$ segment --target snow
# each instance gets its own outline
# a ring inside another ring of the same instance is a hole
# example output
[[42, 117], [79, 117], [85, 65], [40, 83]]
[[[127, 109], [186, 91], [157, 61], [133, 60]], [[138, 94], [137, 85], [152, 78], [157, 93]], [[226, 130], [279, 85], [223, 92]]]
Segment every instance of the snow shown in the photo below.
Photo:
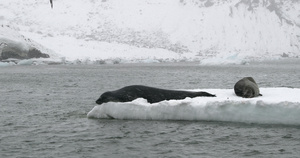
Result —
[[232, 89], [203, 89], [200, 91], [205, 91], [217, 95], [217, 97], [206, 97], [188, 98], [181, 100], [176, 100], [162, 101], [158, 103], [149, 104], [144, 98], [139, 98], [131, 102], [127, 102], [121, 103], [111, 102], [96, 106], [87, 114], [88, 118], [98, 118], [105, 119], [109, 118], [122, 119], [158, 120], [182, 120], [205, 121], [225, 121], [251, 123], [272, 124], [285, 124], [300, 125], [300, 89], [296, 88], [280, 88], [260, 88], [261, 93], [263, 96], [255, 98], [242, 98], [235, 95]]
[[[54, 8], [51, 8], [48, 0], [41, 1], [7, 0], [0, 3], [0, 43], [16, 42], [24, 49], [31, 47], [37, 48], [43, 52], [50, 55], [50, 59], [29, 59], [20, 61], [13, 59], [9, 62], [0, 62], [0, 66], [48, 64], [59, 63], [57, 64], [80, 63], [88, 64], [93, 63], [101, 64], [108, 63], [132, 63], [141, 62], [146, 63], [188, 61], [198, 61], [204, 65], [237, 64], [246, 64], [250, 61], [279, 59], [285, 57], [296, 58], [300, 57], [300, 1], [272, 0], [255, 1], [249, 0], [182, 0], [178, 1], [170, 0], [74, 0], [53, 0]], [[243, 122], [295, 124], [299, 124], [300, 112], [299, 108], [300, 100], [294, 95], [299, 93], [300, 89], [280, 88], [261, 88], [262, 97], [247, 99], [236, 97], [230, 89], [208, 89], [207, 91], [217, 94], [217, 98], [187, 98], [183, 100], [164, 101], [154, 104], [149, 104], [143, 99], [138, 99], [132, 102], [124, 103], [109, 103], [94, 107], [87, 116], [91, 118], [105, 118], [109, 116], [119, 119], [179, 120], [209, 120]], [[4, 45], [0, 45], [0, 53]]]
[[[104, 0], [100, 1], [90, 0], [54, 0], [54, 9], [50, 7], [49, 1], [34, 1], [10, 0], [1, 2], [0, 7], [0, 24], [11, 27], [11, 34], [19, 33], [42, 46], [38, 47], [50, 55], [54, 62], [85, 63], [109, 63], [153, 62], [200, 61], [202, 65], [215, 64], [243, 64], [253, 60], [276, 59], [284, 57], [298, 58], [300, 54], [300, 2], [280, 0], [276, 1], [268, 0], [264, 1], [226, 0], [208, 0], [204, 1], [184, 0], [179, 1], [169, 0], [162, 1], [158, 0]], [[0, 34], [8, 30], [0, 28]]]

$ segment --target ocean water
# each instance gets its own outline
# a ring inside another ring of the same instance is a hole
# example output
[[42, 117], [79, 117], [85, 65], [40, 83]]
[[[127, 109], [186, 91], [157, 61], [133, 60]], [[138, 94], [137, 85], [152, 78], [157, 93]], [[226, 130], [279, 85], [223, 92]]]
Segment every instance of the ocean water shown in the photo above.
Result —
[[218, 121], [163, 121], [94, 119], [87, 119], [87, 113], [96, 105], [95, 101], [103, 92], [116, 89], [133, 84], [138, 84], [171, 89], [232, 88], [239, 79], [246, 76], [252, 76], [257, 82], [260, 87], [287, 87], [300, 88], [300, 60], [285, 60], [243, 65], [211, 66], [201, 66], [197, 63], [176, 63], [142, 64], [90, 65], [48, 65], [26, 66], [12, 66], [0, 68], [0, 157], [117, 157], [298, 157], [300, 153], [300, 125], [245, 123]]

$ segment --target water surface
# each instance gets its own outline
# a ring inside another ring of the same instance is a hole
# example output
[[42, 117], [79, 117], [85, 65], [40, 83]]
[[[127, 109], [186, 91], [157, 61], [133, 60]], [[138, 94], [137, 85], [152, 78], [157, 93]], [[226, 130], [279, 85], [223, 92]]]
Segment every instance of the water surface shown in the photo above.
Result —
[[252, 76], [257, 82], [260, 87], [287, 87], [300, 88], [300, 65], [297, 59], [296, 61], [283, 61], [263, 63], [253, 63], [249, 65], [201, 66], [197, 63], [131, 64], [107, 65], [54, 65], [22, 66], [0, 67], [0, 132], [0, 157], [248, 157], [298, 157], [300, 153], [300, 126], [284, 125], [239, 123], [235, 122], [193, 121], [154, 121], [130, 120], [88, 119], [86, 115], [95, 105], [95, 101], [103, 92], [120, 88], [127, 85], [138, 84], [171, 89], [231, 88], [232, 88], [236, 81], [245, 76]]

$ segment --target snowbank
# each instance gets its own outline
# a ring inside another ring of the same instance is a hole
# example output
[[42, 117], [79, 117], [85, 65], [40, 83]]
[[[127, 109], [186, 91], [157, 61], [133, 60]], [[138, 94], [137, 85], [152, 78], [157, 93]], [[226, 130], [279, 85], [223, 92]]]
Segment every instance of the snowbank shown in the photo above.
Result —
[[88, 118], [104, 118], [127, 119], [158, 120], [188, 120], [225, 121], [268, 124], [291, 124], [300, 125], [300, 89], [294, 88], [259, 88], [263, 96], [255, 98], [249, 99], [238, 97], [235, 95], [232, 89], [207, 89], [203, 90], [218, 96], [215, 98], [207, 97], [187, 98], [183, 100], [176, 100], [164, 101], [152, 104], [148, 103], [145, 99], [140, 98], [131, 102], [121, 103], [107, 103], [96, 106], [87, 114]]
[[112, 63], [119, 62], [150, 62], [173, 61], [201, 61], [201, 64], [244, 64], [251, 60], [266, 59], [275, 59], [285, 57], [300, 57], [300, 2], [281, 0], [276, 1], [270, 0], [259, 1], [245, 0], [209, 0], [205, 1], [183, 0], [179, 1], [169, 0], [162, 1], [158, 0], [104, 0], [100, 1], [84, 0], [64, 0], [54, 1], [54, 9], [50, 7], [49, 1], [34, 1], [10, 0], [1, 2], [0, 23], [8, 24], [15, 27], [17, 31], [59, 54], [67, 61], [85, 63], [90, 61], [103, 63], [113, 61]]

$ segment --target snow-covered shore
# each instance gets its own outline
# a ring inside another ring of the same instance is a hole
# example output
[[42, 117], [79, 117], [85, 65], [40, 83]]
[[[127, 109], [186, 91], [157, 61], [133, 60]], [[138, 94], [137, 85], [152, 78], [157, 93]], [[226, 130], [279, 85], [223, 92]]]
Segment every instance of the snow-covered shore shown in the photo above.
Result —
[[[0, 3], [0, 24], [6, 26], [39, 44], [42, 51], [50, 55], [50, 60], [60, 63], [121, 63], [144, 62], [157, 62], [198, 61], [202, 64], [243, 64], [253, 60], [269, 60], [283, 58], [298, 58], [300, 54], [300, 1], [279, 1], [263, 0], [256, 1], [248, 0], [244, 1], [238, 0], [207, 0], [203, 1], [185, 0], [178, 1], [168, 0], [164, 1], [156, 0], [130, 0], [126, 1], [116, 0], [104, 0], [100, 1], [86, 0], [66, 0], [54, 1], [54, 9], [50, 7], [49, 1], [33, 1], [11, 0]], [[0, 34], [7, 31], [0, 28]]]

